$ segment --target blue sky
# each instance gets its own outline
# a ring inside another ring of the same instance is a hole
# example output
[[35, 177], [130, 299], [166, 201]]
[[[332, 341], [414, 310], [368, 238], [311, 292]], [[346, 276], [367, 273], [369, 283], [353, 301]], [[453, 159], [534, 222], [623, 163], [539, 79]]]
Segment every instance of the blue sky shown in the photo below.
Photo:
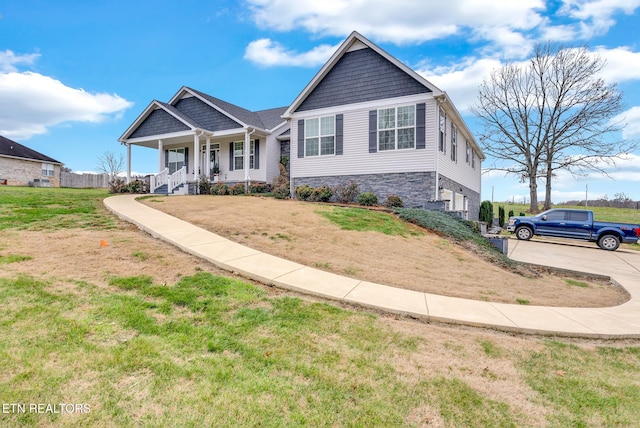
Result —
[[[97, 158], [107, 151], [126, 154], [117, 139], [153, 99], [167, 102], [184, 84], [251, 110], [286, 106], [299, 94], [344, 38], [355, 29], [448, 93], [473, 131], [480, 126], [468, 110], [477, 98], [477, 87], [492, 69], [508, 61], [525, 61], [535, 43], [551, 41], [574, 45], [586, 45], [608, 62], [601, 77], [624, 92], [625, 112], [619, 117], [628, 123], [621, 137], [640, 140], [640, 39], [637, 35], [640, 22], [640, 0], [427, 0], [323, 0], [157, 0], [151, 1], [3, 0], [0, 4], [0, 133], [62, 162], [75, 171], [97, 170]], [[587, 185], [590, 198], [621, 193], [640, 201], [640, 150], [608, 170], [611, 179], [595, 173], [579, 179], [561, 173], [554, 183], [554, 202], [584, 198]], [[528, 195], [528, 188], [513, 177], [488, 172], [483, 178], [483, 199], [519, 200]], [[155, 172], [157, 157], [153, 149], [133, 148], [132, 169], [141, 173]]]

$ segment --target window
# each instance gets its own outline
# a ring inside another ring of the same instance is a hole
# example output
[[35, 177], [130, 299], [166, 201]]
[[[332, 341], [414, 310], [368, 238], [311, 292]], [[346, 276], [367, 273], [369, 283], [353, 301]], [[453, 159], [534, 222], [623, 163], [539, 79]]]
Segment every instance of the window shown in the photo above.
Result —
[[310, 119], [305, 120], [305, 156], [316, 156], [335, 155], [335, 116], [327, 116], [318, 118]]
[[[233, 142], [233, 156], [234, 170], [240, 170], [244, 169], [244, 141]], [[251, 140], [249, 148], [249, 169], [254, 169], [255, 161], [255, 140]]]
[[441, 107], [439, 110], [439, 150], [442, 152], [446, 152], [445, 142], [446, 132], [446, 115], [443, 109]]
[[451, 124], [451, 160], [455, 162], [457, 162], [457, 130], [456, 126], [452, 123]]
[[546, 221], [560, 221], [565, 220], [565, 211], [553, 211], [545, 215], [546, 217]]
[[476, 157], [475, 150], [472, 149], [471, 152], [471, 165], [474, 170], [475, 168], [475, 159]]
[[185, 148], [180, 148], [178, 149], [169, 149], [168, 152], [169, 160], [168, 158], [169, 173], [172, 174], [181, 169], [185, 164]]
[[466, 144], [466, 149], [465, 153], [466, 163], [469, 165], [471, 160], [470, 149], [471, 151], [470, 146], [468, 142]]
[[415, 105], [394, 108], [380, 109], [378, 112], [378, 151], [393, 150], [411, 149], [415, 147]]
[[46, 163], [42, 163], [42, 176], [54, 176], [54, 165], [52, 164]]
[[585, 210], [584, 212], [578, 211], [570, 211], [568, 212], [569, 216], [568, 220], [572, 221], [583, 222], [588, 222], [589, 220], [589, 216], [587, 212]]

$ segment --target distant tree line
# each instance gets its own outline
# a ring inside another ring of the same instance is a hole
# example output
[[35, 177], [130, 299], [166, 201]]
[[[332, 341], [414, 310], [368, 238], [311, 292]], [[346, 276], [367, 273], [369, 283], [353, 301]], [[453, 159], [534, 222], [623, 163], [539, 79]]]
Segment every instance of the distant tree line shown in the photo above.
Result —
[[623, 193], [616, 193], [613, 199], [609, 199], [606, 195], [600, 199], [594, 200], [588, 200], [585, 205], [585, 200], [579, 200], [566, 201], [556, 205], [576, 206], [607, 207], [640, 209], [640, 201], [635, 201]]

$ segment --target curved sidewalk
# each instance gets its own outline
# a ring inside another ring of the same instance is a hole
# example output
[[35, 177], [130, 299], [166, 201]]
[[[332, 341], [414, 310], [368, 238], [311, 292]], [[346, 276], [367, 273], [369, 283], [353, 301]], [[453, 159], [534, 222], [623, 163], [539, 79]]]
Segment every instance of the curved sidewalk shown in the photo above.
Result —
[[509, 256], [516, 260], [545, 265], [552, 259], [556, 267], [609, 276], [630, 292], [631, 300], [619, 306], [603, 308], [575, 308], [530, 306], [479, 301], [436, 295], [397, 288], [341, 276], [305, 266], [249, 248], [135, 201], [139, 195], [120, 195], [106, 198], [103, 205], [122, 219], [132, 223], [153, 236], [172, 244], [189, 253], [207, 260], [217, 266], [263, 283], [314, 295], [398, 314], [407, 315], [425, 320], [485, 327], [508, 331], [548, 335], [601, 338], [640, 338], [640, 253], [619, 251], [609, 252], [598, 249], [563, 245], [550, 245], [539, 242], [509, 241], [512, 246]]

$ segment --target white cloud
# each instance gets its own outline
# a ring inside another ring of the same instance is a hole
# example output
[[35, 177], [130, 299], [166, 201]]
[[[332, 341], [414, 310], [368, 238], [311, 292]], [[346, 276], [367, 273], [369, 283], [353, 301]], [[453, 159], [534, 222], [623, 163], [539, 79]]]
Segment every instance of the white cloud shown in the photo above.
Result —
[[632, 52], [629, 47], [623, 46], [610, 49], [600, 46], [595, 48], [594, 52], [606, 60], [606, 66], [600, 74], [603, 79], [611, 83], [617, 83], [632, 80], [640, 80], [640, 52]]
[[640, 6], [640, 0], [564, 0], [559, 12], [561, 14], [577, 20], [576, 28], [579, 29], [579, 33], [581, 37], [587, 39], [596, 36], [605, 34], [616, 22], [612, 17], [621, 12], [630, 15]]
[[623, 129], [622, 134], [623, 138], [628, 139], [633, 139], [640, 138], [640, 106], [635, 106], [630, 109], [613, 118], [613, 122], [617, 122], [621, 123], [625, 126]]
[[96, 93], [89, 93], [84, 90], [68, 87], [58, 80], [33, 72], [11, 72], [0, 73], [0, 109], [3, 113], [0, 117], [0, 134], [8, 138], [27, 139], [34, 135], [46, 133], [48, 127], [68, 122], [102, 122], [111, 117], [116, 117], [133, 104], [116, 94]]
[[457, 35], [464, 35], [514, 46], [515, 41], [522, 38], [519, 32], [532, 29], [543, 22], [541, 13], [545, 8], [544, 0], [498, 0], [484, 1], [442, 0], [425, 3], [412, 0], [399, 0], [392, 2], [385, 0], [329, 0], [321, 2], [314, 0], [248, 0], [256, 24], [261, 27], [283, 31], [302, 29], [315, 35], [344, 37], [355, 30], [377, 41], [399, 44], [412, 44]]
[[252, 41], [246, 48], [244, 58], [258, 65], [267, 67], [274, 66], [300, 66], [313, 67], [324, 64], [337, 48], [337, 46], [325, 45], [318, 46], [308, 52], [300, 53], [292, 51], [286, 50], [282, 45], [267, 38]]
[[13, 51], [9, 50], [5, 50], [4, 52], [0, 51], [0, 72], [13, 72], [17, 71], [16, 65], [32, 65], [41, 55], [36, 53], [30, 54], [16, 55]]

